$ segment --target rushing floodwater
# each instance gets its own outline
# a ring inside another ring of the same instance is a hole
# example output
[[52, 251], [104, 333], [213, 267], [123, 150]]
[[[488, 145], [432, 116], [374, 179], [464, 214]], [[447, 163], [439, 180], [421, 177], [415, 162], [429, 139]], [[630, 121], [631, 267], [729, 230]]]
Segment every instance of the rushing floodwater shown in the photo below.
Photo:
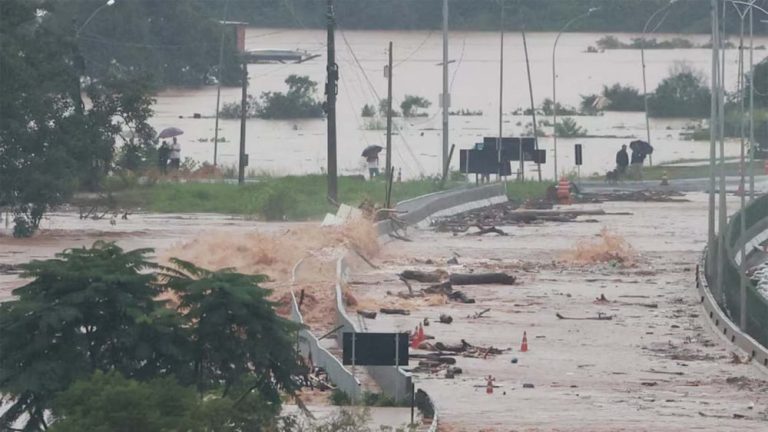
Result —
[[[395, 121], [400, 132], [393, 139], [393, 165], [402, 169], [403, 178], [439, 173], [442, 143], [441, 118], [437, 100], [442, 89], [441, 72], [442, 40], [440, 32], [338, 31], [337, 40], [340, 75], [338, 102], [338, 165], [342, 174], [355, 174], [365, 172], [360, 151], [369, 144], [385, 144], [385, 130], [369, 130], [359, 112], [365, 103], [378, 105], [377, 96], [386, 97], [386, 80], [383, 74], [388, 41], [394, 41], [394, 101], [397, 106], [407, 93], [422, 96], [433, 102], [426, 117]], [[450, 34], [450, 69], [452, 109], [483, 110], [483, 116], [450, 116], [450, 142], [460, 149], [470, 147], [484, 136], [496, 136], [498, 132], [499, 35], [491, 32], [455, 32]], [[249, 120], [247, 126], [247, 151], [250, 155], [250, 169], [281, 175], [321, 172], [326, 165], [326, 124], [324, 119], [294, 121]], [[599, 92], [602, 86], [618, 82], [642, 88], [640, 50], [614, 50], [591, 54], [584, 51], [604, 34], [563, 34], [557, 48], [558, 102], [577, 107], [581, 95]], [[304, 64], [272, 65], [249, 65], [250, 94], [285, 90], [284, 79], [290, 74], [307, 75], [319, 83], [317, 96], [321, 98], [325, 77], [324, 32], [317, 30], [277, 30], [252, 28], [247, 31], [247, 48], [302, 49], [324, 55]], [[191, 157], [199, 161], [212, 161], [216, 91], [215, 86], [196, 90], [169, 90], [158, 95], [154, 125], [158, 129], [173, 125], [184, 129], [182, 157]], [[558, 139], [558, 158], [560, 171], [573, 169], [573, 143], [583, 143], [585, 155], [582, 173], [603, 172], [612, 167], [615, 152], [632, 138], [646, 137], [643, 113], [609, 113], [599, 117], [574, 117], [591, 134], [615, 138]], [[520, 136], [531, 118], [511, 115], [514, 110], [530, 106], [521, 36], [513, 32], [505, 38], [504, 109], [503, 129], [506, 136]], [[708, 143], [680, 140], [679, 133], [691, 120], [651, 120], [655, 163], [684, 158], [708, 157]], [[676, 64], [685, 63], [709, 79], [710, 51], [705, 49], [647, 50], [647, 80], [651, 92]], [[548, 33], [527, 34], [534, 95], [537, 105], [545, 98], [552, 98], [552, 45], [556, 34]], [[235, 165], [239, 138], [239, 121], [222, 119], [220, 135], [228, 141], [219, 145], [219, 162], [224, 165]], [[728, 87], [735, 87], [737, 50], [728, 50]], [[548, 164], [542, 168], [546, 177], [552, 177], [552, 138], [540, 138], [540, 147], [548, 149]], [[221, 103], [238, 101], [241, 91], [237, 88], [224, 88]], [[729, 155], [738, 155], [738, 143], [730, 142], [726, 150]], [[707, 36], [685, 36], [699, 44], [708, 41]], [[766, 51], [755, 51], [757, 62], [766, 55]], [[211, 118], [192, 119], [194, 112]], [[626, 41], [637, 35], [617, 35]], [[760, 39], [755, 45], [768, 43], [767, 39]], [[451, 165], [458, 167], [458, 154]], [[551, 136], [551, 128], [544, 129]]]

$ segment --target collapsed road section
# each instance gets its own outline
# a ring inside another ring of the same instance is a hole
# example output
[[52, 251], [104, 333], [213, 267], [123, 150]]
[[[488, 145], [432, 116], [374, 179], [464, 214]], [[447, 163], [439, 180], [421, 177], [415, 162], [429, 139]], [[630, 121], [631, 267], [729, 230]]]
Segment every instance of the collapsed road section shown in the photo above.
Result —
[[[557, 430], [597, 431], [646, 430], [654, 431], [760, 429], [768, 422], [768, 373], [712, 330], [704, 315], [694, 284], [695, 268], [706, 238], [706, 195], [689, 193], [684, 199], [606, 202], [554, 209], [589, 212], [576, 218], [592, 219], [592, 223], [574, 223], [572, 219], [544, 218], [529, 224], [500, 217], [490, 223], [465, 215], [438, 221], [431, 227], [408, 231], [408, 241], [395, 240], [385, 245], [374, 267], [360, 266], [351, 274], [347, 289], [358, 301], [349, 311], [357, 311], [369, 331], [397, 331], [414, 333], [410, 366], [415, 383], [430, 393], [441, 415], [441, 429], [458, 431]], [[479, 229], [454, 229], [462, 224], [471, 227], [495, 228], [504, 233], [475, 234]], [[459, 285], [451, 281], [463, 275], [476, 275], [472, 283]]]

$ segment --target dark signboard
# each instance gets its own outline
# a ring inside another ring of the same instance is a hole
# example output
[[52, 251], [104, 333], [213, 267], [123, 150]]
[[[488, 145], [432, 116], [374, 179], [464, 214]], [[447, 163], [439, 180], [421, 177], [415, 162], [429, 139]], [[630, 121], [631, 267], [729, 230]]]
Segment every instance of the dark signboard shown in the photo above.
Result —
[[409, 333], [348, 333], [343, 333], [343, 365], [353, 365], [353, 345], [354, 347], [354, 365], [365, 366], [407, 366], [409, 361]]

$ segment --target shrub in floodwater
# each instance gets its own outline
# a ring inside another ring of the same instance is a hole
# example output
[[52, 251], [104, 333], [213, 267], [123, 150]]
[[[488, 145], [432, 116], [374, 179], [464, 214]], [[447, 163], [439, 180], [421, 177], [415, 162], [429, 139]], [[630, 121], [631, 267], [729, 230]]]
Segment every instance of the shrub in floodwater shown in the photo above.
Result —
[[587, 136], [587, 130], [579, 126], [576, 121], [571, 118], [566, 117], [559, 122], [555, 125], [555, 131], [557, 136], [569, 138], [570, 137], [582, 137]]
[[361, 117], [368, 118], [375, 116], [376, 112], [375, 108], [373, 105], [365, 104], [362, 109], [361, 112]]

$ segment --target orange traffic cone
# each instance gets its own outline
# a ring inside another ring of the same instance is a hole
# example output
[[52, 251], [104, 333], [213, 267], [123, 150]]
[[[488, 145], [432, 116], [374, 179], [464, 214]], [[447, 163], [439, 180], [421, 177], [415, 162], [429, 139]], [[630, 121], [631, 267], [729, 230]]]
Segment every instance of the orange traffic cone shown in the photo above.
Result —
[[[413, 336], [411, 342], [411, 348], [417, 349], [421, 343], [424, 339], [420, 336], [419, 327], [417, 326], [413, 332]], [[423, 329], [422, 331], [422, 336], [423, 334]]]
[[487, 382], [486, 393], [490, 395], [491, 394], [493, 394], [493, 382], [496, 380], [491, 376], [493, 375], [490, 375], [486, 378]]
[[422, 324], [420, 323], [418, 327], [418, 331], [417, 333], [418, 337], [421, 341], [425, 340], [425, 336]]
[[520, 350], [522, 352], [527, 352], [528, 350], [528, 343], [527, 338], [527, 334], [524, 330], [524, 333], [523, 338]]

